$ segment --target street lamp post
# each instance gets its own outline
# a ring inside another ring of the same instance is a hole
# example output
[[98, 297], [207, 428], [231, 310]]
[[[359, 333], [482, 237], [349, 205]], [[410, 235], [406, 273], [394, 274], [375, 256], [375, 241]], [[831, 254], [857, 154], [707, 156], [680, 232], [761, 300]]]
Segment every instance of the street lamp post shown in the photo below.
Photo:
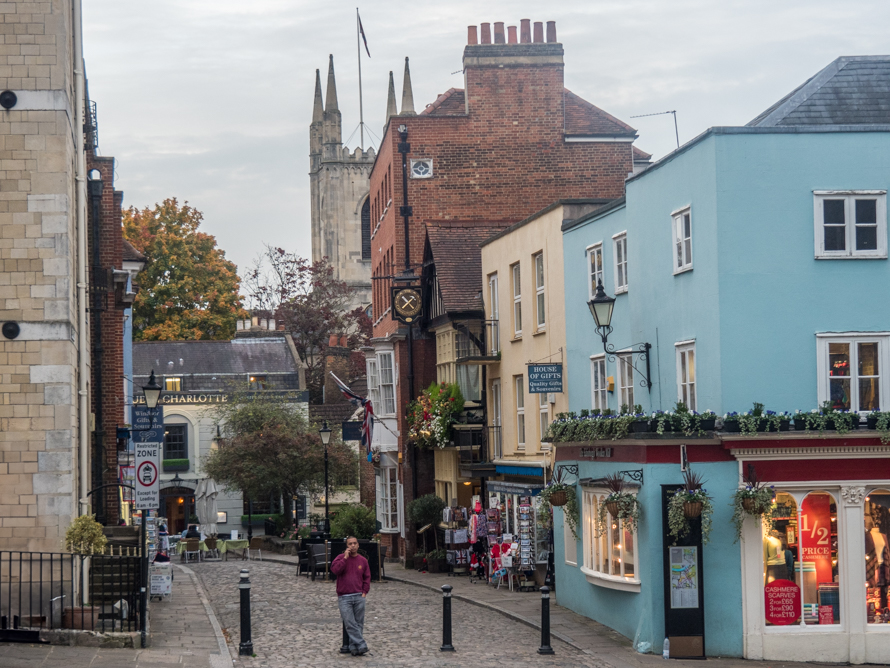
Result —
[[[146, 537], [147, 511], [143, 510], [140, 530], [141, 536], [141, 545], [142, 567], [140, 611], [141, 641], [141, 647], [146, 647], [147, 622], [148, 574], [148, 563]], [[162, 393], [162, 389], [158, 384], [153, 370], [152, 370], [148, 384], [142, 387], [146, 405], [150, 412], [150, 418], [149, 431], [153, 427], [154, 417], [154, 412], [157, 408]]]
[[324, 421], [323, 426], [319, 431], [322, 442], [324, 446], [324, 472], [325, 494], [325, 533], [328, 537], [330, 534], [329, 503], [329, 473], [328, 446], [332, 432], [328, 425], [328, 421]]
[[[605, 293], [602, 282], [598, 281], [594, 297], [587, 303], [596, 325], [596, 330], [603, 342], [604, 350], [608, 355], [611, 362], [616, 362], [616, 349], [614, 344], [608, 344], [608, 336], [612, 332], [611, 321], [616, 300]], [[628, 351], [620, 353], [622, 357], [630, 357], [630, 363], [636, 371], [645, 377], [640, 384], [645, 387], [651, 392], [652, 385], [649, 356], [651, 348], [651, 344], [647, 342], [632, 345], [627, 347]], [[645, 370], [637, 368], [633, 363], [633, 354], [639, 355], [639, 359], [645, 362]]]

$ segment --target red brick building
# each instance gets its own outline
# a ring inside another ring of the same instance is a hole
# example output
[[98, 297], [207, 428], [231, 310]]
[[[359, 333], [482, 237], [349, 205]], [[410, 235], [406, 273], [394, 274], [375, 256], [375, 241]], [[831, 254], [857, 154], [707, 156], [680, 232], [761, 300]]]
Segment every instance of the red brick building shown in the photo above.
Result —
[[[421, 280], [428, 225], [451, 220], [493, 228], [507, 227], [561, 198], [618, 198], [624, 194], [624, 179], [633, 169], [635, 129], [564, 88], [563, 45], [557, 42], [555, 22], [545, 25], [523, 19], [519, 28], [495, 22], [493, 36], [490, 24], [470, 26], [463, 56], [465, 89], [449, 89], [419, 114], [414, 114], [407, 60], [401, 114], [395, 115], [394, 90], [390, 89], [387, 125], [370, 178], [373, 317], [373, 348], [367, 350], [369, 391], [382, 424], [375, 430], [374, 445], [382, 453], [377, 488], [378, 515], [394, 546], [391, 555], [412, 556], [415, 532], [405, 524], [404, 506], [416, 496], [434, 492], [432, 453], [411, 448], [401, 435], [406, 433], [405, 406], [436, 378], [436, 341], [425, 334], [425, 320], [412, 327], [414, 340], [408, 341], [409, 327], [392, 319], [390, 290], [396, 284], [419, 286], [427, 306], [437, 297]], [[392, 281], [401, 274], [405, 282]]]

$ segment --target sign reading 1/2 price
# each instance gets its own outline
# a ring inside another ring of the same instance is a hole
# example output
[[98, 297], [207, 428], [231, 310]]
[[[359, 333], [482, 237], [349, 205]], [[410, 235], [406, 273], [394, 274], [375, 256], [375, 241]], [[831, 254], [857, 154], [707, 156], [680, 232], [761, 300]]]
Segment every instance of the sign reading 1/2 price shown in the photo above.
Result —
[[136, 443], [135, 477], [135, 510], [150, 510], [159, 508], [159, 485], [160, 443]]

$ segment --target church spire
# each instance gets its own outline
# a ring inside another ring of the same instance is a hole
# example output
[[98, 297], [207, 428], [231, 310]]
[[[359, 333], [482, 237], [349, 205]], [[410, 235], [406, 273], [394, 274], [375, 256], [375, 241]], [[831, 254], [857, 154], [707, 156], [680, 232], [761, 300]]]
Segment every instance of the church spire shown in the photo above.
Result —
[[320, 70], [316, 69], [316, 76], [315, 91], [313, 111], [312, 120], [312, 124], [323, 122], [323, 104], [320, 77]]
[[406, 56], [403, 84], [403, 89], [401, 107], [401, 115], [416, 115], [413, 98], [413, 93], [410, 76], [409, 63], [409, 58]]
[[328, 74], [326, 98], [327, 102], [325, 109], [326, 112], [339, 111], [338, 104], [335, 79], [333, 55], [331, 53], [329, 60], [329, 70]]
[[394, 83], [393, 72], [389, 71], [389, 84], [387, 100], [386, 119], [387, 126], [391, 117], [398, 115], [398, 109], [397, 111]]

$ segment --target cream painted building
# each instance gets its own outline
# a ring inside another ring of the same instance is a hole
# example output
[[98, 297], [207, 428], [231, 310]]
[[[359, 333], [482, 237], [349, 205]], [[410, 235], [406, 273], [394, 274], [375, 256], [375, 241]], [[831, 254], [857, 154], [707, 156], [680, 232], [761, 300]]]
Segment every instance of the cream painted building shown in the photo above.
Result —
[[[565, 221], [577, 218], [608, 202], [600, 199], [573, 199], [560, 201], [494, 235], [482, 244], [482, 273], [486, 323], [489, 330], [490, 356], [500, 360], [487, 366], [486, 394], [488, 426], [500, 435], [492, 438], [496, 445], [489, 448], [489, 455], [501, 480], [534, 487], [543, 484], [550, 461], [550, 446], [541, 440], [555, 414], [568, 411], [567, 376], [571, 371], [564, 365], [566, 347], [562, 226]], [[562, 365], [562, 392], [529, 393], [528, 363]]]

